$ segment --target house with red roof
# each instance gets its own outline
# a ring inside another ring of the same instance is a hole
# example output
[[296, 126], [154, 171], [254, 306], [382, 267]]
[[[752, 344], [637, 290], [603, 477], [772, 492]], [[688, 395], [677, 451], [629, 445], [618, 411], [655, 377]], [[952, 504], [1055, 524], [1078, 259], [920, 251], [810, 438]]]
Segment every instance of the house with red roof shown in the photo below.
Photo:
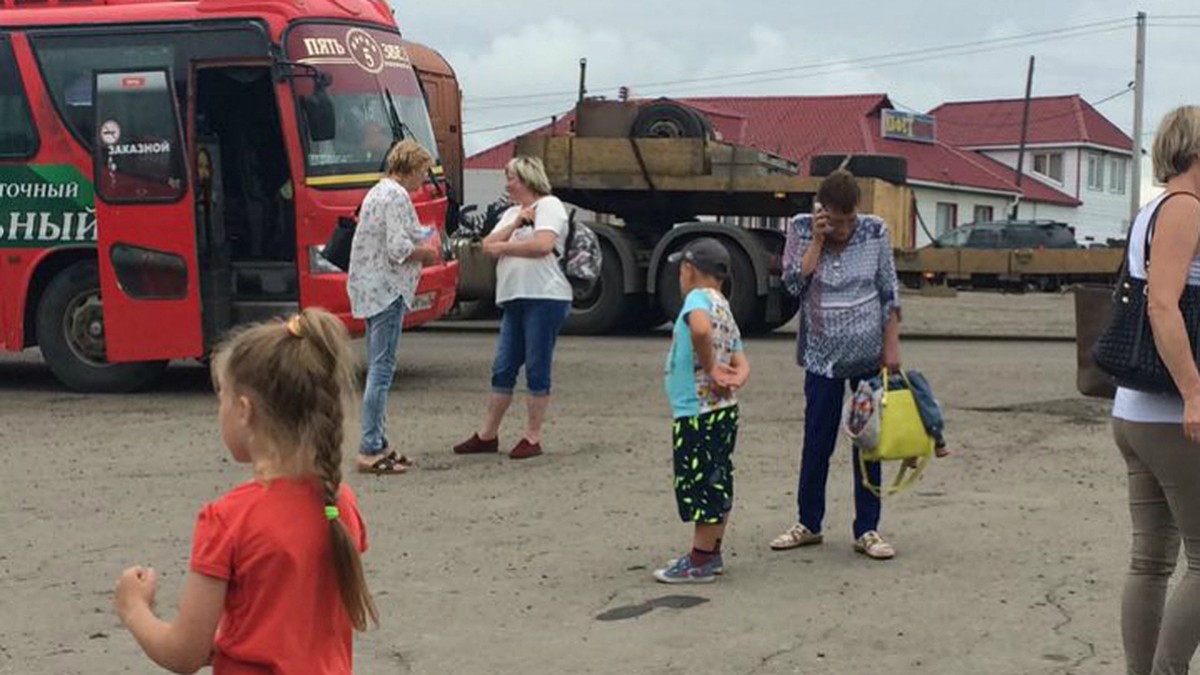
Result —
[[[950, 103], [936, 108], [924, 134], [897, 134], [885, 121], [897, 116], [886, 94], [842, 96], [705, 97], [678, 99], [705, 114], [722, 140], [768, 151], [798, 163], [805, 172], [812, 155], [838, 153], [901, 155], [907, 159], [909, 181], [916, 196], [920, 219], [892, 226], [912, 228], [914, 237], [907, 240], [923, 243], [969, 221], [1004, 218], [1014, 203], [1020, 203], [1020, 218], [1053, 218], [1075, 225], [1080, 237], [1120, 236], [1123, 219], [1111, 205], [1124, 190], [1124, 178], [1099, 193], [1076, 185], [1081, 163], [1095, 154], [1097, 163], [1113, 161], [1130, 157], [1132, 141], [1078, 96], [1035, 100], [1036, 114], [1031, 114], [1030, 148], [1022, 181], [1017, 182], [1015, 142], [1010, 148], [1007, 130], [1009, 102]], [[472, 155], [466, 162], [466, 203], [490, 202], [503, 188], [502, 166], [515, 154], [516, 138]], [[529, 134], [567, 133], [572, 127], [574, 112], [569, 112]], [[1085, 121], [1073, 127], [1065, 123], [1065, 109], [1059, 99], [1069, 102]], [[1095, 210], [1082, 198], [1098, 200]]]
[[[1065, 220], [1075, 226], [1079, 237], [1102, 241], [1110, 237], [1121, 237], [1128, 226], [1133, 140], [1078, 95], [1035, 98], [1031, 100], [1023, 174], [1070, 196], [1080, 203], [1075, 209], [1044, 210], [1046, 216]], [[945, 103], [929, 112], [937, 122], [939, 138], [956, 147], [983, 155], [1015, 171], [1018, 161], [1024, 105], [1022, 98]]]

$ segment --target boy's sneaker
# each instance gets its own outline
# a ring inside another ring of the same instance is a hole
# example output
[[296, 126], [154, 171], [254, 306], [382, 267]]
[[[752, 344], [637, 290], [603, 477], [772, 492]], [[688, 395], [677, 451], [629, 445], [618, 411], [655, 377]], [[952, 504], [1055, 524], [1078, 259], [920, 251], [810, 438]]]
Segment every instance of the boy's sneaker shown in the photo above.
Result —
[[716, 580], [714, 569], [719, 559], [715, 557], [707, 563], [699, 566], [693, 565], [690, 555], [686, 554], [674, 560], [672, 565], [666, 568], [655, 571], [654, 576], [659, 582], [671, 584], [696, 583], [710, 583]]
[[[722, 554], [717, 552], [711, 562], [712, 571], [714, 575], [723, 575], [724, 571]], [[672, 567], [679, 562], [679, 558], [668, 560], [666, 564], [668, 568]]]

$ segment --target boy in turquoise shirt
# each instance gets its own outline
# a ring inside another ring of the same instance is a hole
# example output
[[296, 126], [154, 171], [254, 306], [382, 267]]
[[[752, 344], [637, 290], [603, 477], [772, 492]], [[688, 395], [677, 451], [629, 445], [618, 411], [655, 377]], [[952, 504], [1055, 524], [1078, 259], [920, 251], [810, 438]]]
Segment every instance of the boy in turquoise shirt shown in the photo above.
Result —
[[674, 485], [678, 511], [682, 521], [694, 523], [692, 552], [670, 561], [667, 567], [654, 572], [656, 580], [666, 583], [711, 583], [723, 570], [721, 544], [733, 500], [733, 466], [731, 460], [738, 428], [738, 406], [735, 394], [745, 383], [749, 375], [749, 364], [744, 353], [740, 333], [729, 304], [719, 289], [730, 272], [730, 256], [724, 245], [714, 238], [699, 238], [668, 259], [679, 266], [680, 285], [685, 301], [674, 326], [672, 346], [666, 363], [665, 388], [673, 411]]

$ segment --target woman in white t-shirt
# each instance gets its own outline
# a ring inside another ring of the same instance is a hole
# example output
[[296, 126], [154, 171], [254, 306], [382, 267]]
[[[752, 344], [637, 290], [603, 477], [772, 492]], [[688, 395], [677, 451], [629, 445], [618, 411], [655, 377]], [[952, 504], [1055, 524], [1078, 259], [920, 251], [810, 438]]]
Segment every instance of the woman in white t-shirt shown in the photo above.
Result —
[[519, 370], [524, 367], [528, 392], [527, 419], [523, 437], [508, 454], [514, 460], [541, 455], [541, 430], [551, 390], [551, 367], [556, 339], [571, 308], [572, 289], [560, 265], [568, 229], [568, 215], [561, 201], [550, 194], [551, 188], [541, 160], [528, 157], [516, 157], [506, 165], [507, 191], [514, 204], [504, 213], [496, 227], [483, 241], [484, 252], [498, 258], [496, 304], [504, 311], [492, 369], [491, 389], [483, 424], [477, 433], [453, 448], [456, 454], [495, 453], [499, 448], [498, 433], [501, 422], [511, 402]]
[[[1182, 396], [1172, 396], [1119, 388], [1113, 409], [1115, 440], [1127, 464], [1129, 500], [1133, 531], [1132, 559], [1125, 584], [1122, 603], [1122, 632], [1129, 674], [1186, 673], [1200, 637], [1200, 373], [1179, 305], [1185, 286], [1200, 286], [1200, 106], [1185, 106], [1166, 115], [1157, 132], [1153, 149], [1155, 179], [1166, 184], [1166, 193], [1143, 207], [1129, 231], [1128, 269], [1135, 278], [1148, 278], [1147, 310], [1157, 350]], [[1168, 600], [1167, 590], [1183, 540], [1188, 569]], [[1152, 213], [1158, 213], [1151, 240], [1152, 264], [1146, 273], [1144, 240]]]

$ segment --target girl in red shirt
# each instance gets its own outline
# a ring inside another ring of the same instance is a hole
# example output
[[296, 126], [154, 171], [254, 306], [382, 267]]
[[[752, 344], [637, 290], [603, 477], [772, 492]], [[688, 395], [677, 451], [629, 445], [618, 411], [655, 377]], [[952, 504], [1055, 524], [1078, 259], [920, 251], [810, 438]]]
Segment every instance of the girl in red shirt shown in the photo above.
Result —
[[152, 568], [130, 567], [118, 578], [115, 601], [117, 613], [149, 657], [162, 667], [186, 674], [211, 664], [216, 675], [255, 673], [337, 675], [352, 673], [352, 635], [378, 618], [363, 575], [360, 554], [366, 550], [366, 533], [353, 492], [341, 483], [344, 401], [353, 391], [354, 362], [345, 326], [325, 310], [309, 309], [287, 321], [262, 324], [243, 331], [219, 350], [213, 361], [213, 379], [220, 399], [219, 422], [223, 441], [236, 461], [252, 466], [253, 479], [202, 508], [197, 520], [188, 574], [175, 621], [159, 620], [152, 609], [158, 576]]

